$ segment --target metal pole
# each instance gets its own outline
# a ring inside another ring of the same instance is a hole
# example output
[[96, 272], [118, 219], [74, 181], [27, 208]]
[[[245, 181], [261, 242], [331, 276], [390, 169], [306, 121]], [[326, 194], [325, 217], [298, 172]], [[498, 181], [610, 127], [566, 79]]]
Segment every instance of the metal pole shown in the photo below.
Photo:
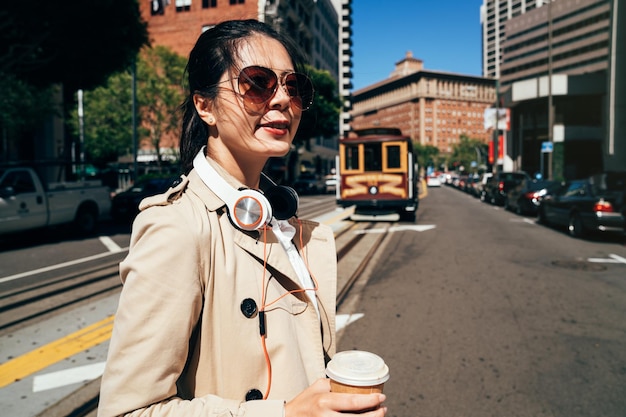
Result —
[[137, 140], [138, 136], [137, 129], [137, 111], [136, 74], [136, 60], [134, 60], [132, 67], [132, 132], [133, 154], [133, 181], [137, 180], [138, 172], [138, 165], [137, 161], [138, 147]]
[[84, 160], [85, 156], [84, 151], [84, 119], [83, 96], [83, 90], [79, 89], [77, 92], [78, 104], [78, 111], [79, 133], [79, 166], [81, 167], [80, 172], [80, 178], [81, 180], [85, 178], [85, 171]]
[[496, 94], [495, 113], [494, 136], [494, 144], [493, 148], [494, 154], [494, 162], [492, 167], [492, 171], [494, 175], [498, 172], [499, 143], [499, 131], [498, 127], [499, 117], [499, 79], [496, 79]]
[[[548, 141], [553, 143], [553, 126], [554, 122], [552, 88], [552, 10], [552, 0], [549, 1], [548, 8]], [[548, 157], [547, 168], [547, 179], [552, 180], [553, 178], [553, 152], [548, 152], [547, 159]], [[542, 156], [542, 163], [543, 161], [543, 154]]]

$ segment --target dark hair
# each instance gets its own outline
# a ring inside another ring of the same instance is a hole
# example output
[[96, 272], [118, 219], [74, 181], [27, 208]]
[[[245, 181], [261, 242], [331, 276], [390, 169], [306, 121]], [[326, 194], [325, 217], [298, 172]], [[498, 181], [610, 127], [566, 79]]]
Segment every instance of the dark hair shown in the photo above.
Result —
[[304, 61], [298, 48], [292, 40], [276, 31], [268, 25], [253, 19], [225, 21], [202, 33], [190, 53], [186, 69], [188, 94], [181, 107], [183, 115], [180, 144], [181, 168], [186, 175], [192, 170], [194, 157], [207, 142], [209, 133], [208, 126], [198, 115], [193, 102], [193, 94], [201, 94], [210, 99], [216, 99], [218, 90], [218, 84], [223, 74], [235, 66], [238, 62], [238, 50], [241, 42], [254, 35], [263, 35], [279, 41], [287, 50], [296, 71], [302, 71]]

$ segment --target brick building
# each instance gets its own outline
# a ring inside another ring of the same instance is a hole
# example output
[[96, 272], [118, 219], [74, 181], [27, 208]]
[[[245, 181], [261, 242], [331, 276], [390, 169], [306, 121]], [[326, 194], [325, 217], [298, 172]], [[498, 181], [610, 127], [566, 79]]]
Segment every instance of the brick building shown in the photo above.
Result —
[[435, 71], [428, 71], [423, 68], [423, 61], [413, 57], [409, 51], [405, 58], [396, 63], [395, 69], [387, 79], [354, 92], [352, 96], [352, 130], [375, 126], [394, 127], [400, 128], [403, 134], [410, 136], [415, 143], [437, 147], [442, 154], [449, 154], [462, 135], [488, 143], [492, 138], [492, 131], [484, 129], [484, 112], [486, 108], [492, 107], [496, 100], [495, 81], [487, 78]]
[[338, 15], [331, 0], [174, 0], [139, 0], [142, 19], [147, 22], [150, 40], [153, 45], [165, 45], [181, 56], [187, 57], [198, 36], [204, 31], [225, 20], [240, 19], [255, 19], [268, 23], [280, 32], [286, 33], [294, 39], [308, 57], [310, 64], [319, 69], [327, 69], [336, 79], [338, 74], [338, 42], [339, 30]]
[[[287, 34], [296, 41], [307, 58], [308, 63], [316, 69], [327, 70], [340, 86], [344, 73], [340, 73], [340, 53], [351, 47], [348, 39], [340, 38], [340, 29], [339, 14], [344, 15], [344, 5], [330, 0], [164, 0], [139, 0], [142, 19], [147, 22], [149, 37], [152, 45], [162, 45], [168, 47], [181, 56], [187, 57], [200, 33], [223, 21], [235, 19], [255, 19], [267, 23], [279, 32]], [[326, 173], [332, 168], [337, 150], [337, 137], [327, 138], [311, 138], [306, 148], [298, 150], [298, 157], [301, 163], [307, 163], [320, 173]], [[176, 146], [173, 142], [177, 138], [163, 138], [161, 144], [166, 147]]]

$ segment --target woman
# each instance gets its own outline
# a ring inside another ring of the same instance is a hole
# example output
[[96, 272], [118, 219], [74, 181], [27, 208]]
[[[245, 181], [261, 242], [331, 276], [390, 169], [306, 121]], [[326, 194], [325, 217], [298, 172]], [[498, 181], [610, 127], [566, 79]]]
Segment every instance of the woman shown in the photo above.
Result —
[[287, 154], [303, 113], [313, 100], [313, 89], [307, 77], [296, 72], [300, 62], [292, 44], [266, 25], [253, 20], [224, 22], [202, 34], [191, 52], [187, 68], [189, 95], [184, 105], [181, 157], [185, 173], [180, 183], [165, 194], [144, 200], [134, 224], [129, 254], [119, 267], [124, 283], [102, 383], [99, 410], [99, 417], [126, 416], [326, 416], [375, 408], [363, 415], [381, 417], [386, 413], [383, 394], [364, 395], [331, 393], [328, 380], [324, 376], [325, 364], [335, 351], [336, 252], [332, 232], [328, 227], [293, 217], [294, 196], [289, 191], [270, 186], [263, 195], [256, 190], [264, 187], [261, 172], [268, 158]]

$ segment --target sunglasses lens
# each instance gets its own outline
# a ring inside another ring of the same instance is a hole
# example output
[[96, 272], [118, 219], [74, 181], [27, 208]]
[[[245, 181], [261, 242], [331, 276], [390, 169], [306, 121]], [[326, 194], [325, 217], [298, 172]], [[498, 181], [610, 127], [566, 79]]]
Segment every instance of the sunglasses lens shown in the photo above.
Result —
[[239, 91], [251, 104], [263, 104], [269, 100], [275, 92], [278, 81], [276, 74], [267, 68], [254, 66], [244, 68], [241, 72], [238, 79], [239, 87]]
[[[249, 104], [258, 105], [264, 104], [272, 98], [276, 91], [278, 83], [278, 78], [275, 72], [268, 68], [256, 66], [243, 68], [240, 73], [238, 79], [239, 92]], [[286, 76], [284, 81], [285, 87], [291, 99], [292, 104], [302, 110], [307, 110], [311, 105], [313, 101], [314, 89], [311, 81], [306, 75], [299, 73], [291, 73]]]
[[303, 110], [307, 110], [312, 104], [314, 91], [311, 80], [306, 75], [298, 73], [290, 73], [285, 79], [285, 86], [290, 96], [294, 105]]

